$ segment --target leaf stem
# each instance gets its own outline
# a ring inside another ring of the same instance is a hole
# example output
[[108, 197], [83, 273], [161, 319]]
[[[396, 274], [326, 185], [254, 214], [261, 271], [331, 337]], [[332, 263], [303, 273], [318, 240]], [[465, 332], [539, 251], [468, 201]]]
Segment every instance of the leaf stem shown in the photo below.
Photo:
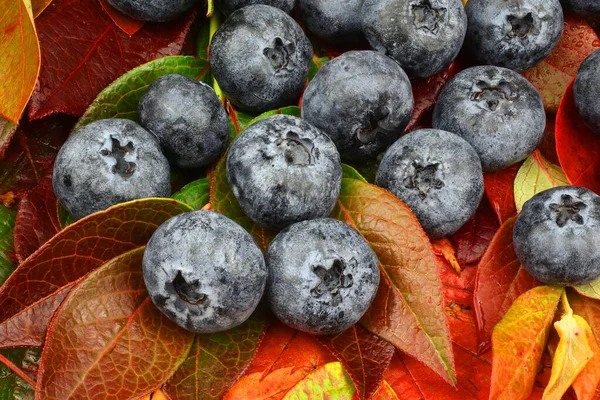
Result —
[[[210, 18], [209, 40], [209, 44], [211, 42], [214, 35], [219, 28], [221, 24], [221, 16], [219, 12], [214, 12]], [[213, 88], [215, 92], [224, 105], [225, 98], [222, 91], [219, 86], [216, 80], [213, 77]]]
[[19, 368], [14, 364], [7, 358], [4, 355], [0, 354], [0, 362], [4, 363], [7, 367], [22, 379], [34, 388], [36, 387], [36, 383]]
[[207, 0], [207, 10], [206, 17], [209, 18], [213, 15], [214, 9], [214, 1], [212, 0]]
[[567, 295], [567, 291], [565, 290], [563, 290], [562, 295], [562, 303], [565, 313], [565, 314], [569, 314], [572, 315], [573, 313], [573, 311], [568, 301]]

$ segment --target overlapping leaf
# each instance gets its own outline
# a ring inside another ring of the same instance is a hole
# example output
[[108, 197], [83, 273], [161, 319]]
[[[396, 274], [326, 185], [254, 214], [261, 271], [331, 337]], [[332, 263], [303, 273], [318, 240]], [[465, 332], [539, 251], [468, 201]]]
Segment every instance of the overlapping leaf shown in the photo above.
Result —
[[210, 184], [208, 178], [203, 178], [192, 182], [185, 186], [180, 190], [172, 195], [172, 198], [190, 206], [194, 209], [199, 210], [208, 203], [210, 195]]
[[142, 274], [143, 249], [136, 249], [112, 260], [93, 272], [75, 288], [71, 292], [55, 316], [49, 330], [41, 361], [36, 393], [36, 399], [56, 400], [80, 399], [133, 398], [141, 396], [158, 388], [174, 373], [189, 351], [194, 335], [173, 323], [154, 306], [147, 293]]
[[409, 208], [394, 195], [373, 185], [361, 181], [345, 178], [343, 182], [338, 204], [331, 215], [354, 227], [362, 234], [378, 256], [382, 272], [382, 278], [375, 300], [361, 321], [367, 329], [390, 342], [400, 349], [424, 363], [449, 382], [455, 383], [454, 363], [449, 336], [448, 325], [444, 311], [442, 287], [438, 273], [437, 261], [427, 237]]
[[459, 263], [463, 265], [479, 261], [500, 226], [498, 220], [487, 199], [483, 199], [482, 202], [476, 212], [452, 237], [452, 241], [456, 243], [456, 256]]
[[587, 297], [600, 300], [600, 277], [595, 280], [589, 283], [580, 285], [574, 287], [575, 290], [581, 294]]
[[37, 18], [52, 2], [52, 0], [33, 0], [31, 1], [34, 18]]
[[0, 204], [0, 284], [1, 286], [4, 282], [14, 270], [17, 266], [17, 262], [14, 256], [14, 241], [13, 230], [16, 217], [16, 213], [12, 210]]
[[154, 59], [179, 54], [194, 15], [190, 14], [185, 18], [169, 23], [147, 23], [132, 37], [121, 31], [106, 14], [97, 0], [84, 0], [73, 2], [69, 0], [55, 0], [36, 21], [41, 49], [41, 72], [30, 104], [29, 115], [33, 120], [58, 112], [74, 115], [81, 115], [101, 90], [118, 77], [133, 68]]
[[514, 185], [515, 202], [518, 213], [520, 212], [524, 203], [536, 194], [548, 189], [559, 186], [567, 186], [569, 183], [564, 173], [560, 167], [551, 163], [544, 158], [537, 149], [522, 165], [515, 178]]
[[[586, 400], [600, 398], [600, 346], [598, 346], [600, 337], [600, 301], [583, 297], [573, 292], [568, 292], [568, 298], [569, 302], [575, 314], [581, 316], [590, 326], [591, 330], [586, 332], [588, 336], [588, 342], [595, 354], [586, 367], [577, 378], [573, 384], [573, 388], [577, 395], [578, 400]], [[596, 343], [596, 347], [594, 349], [594, 343]]]
[[104, 0], [99, 0], [102, 7], [107, 14], [120, 29], [124, 32], [130, 36], [134, 35], [145, 23], [142, 21], [136, 20], [122, 13], [113, 7]]
[[283, 400], [323, 399], [352, 400], [355, 390], [351, 378], [345, 370], [340, 362], [332, 362], [324, 365], [309, 374], [292, 388], [283, 398]]
[[558, 156], [562, 167], [570, 183], [574, 185], [586, 187], [595, 192], [600, 194], [600, 142], [599, 137], [587, 127], [579, 115], [576, 108], [573, 95], [573, 85], [571, 84], [568, 88], [561, 102], [556, 119], [556, 141]]
[[485, 193], [501, 224], [510, 218], [516, 215], [516, 207], [514, 199], [514, 181], [520, 166], [518, 164], [500, 171], [487, 173], [484, 174]]
[[521, 295], [537, 285], [537, 281], [523, 269], [514, 251], [513, 242], [513, 231], [515, 218], [509, 218], [500, 228], [494, 237], [478, 266], [473, 302], [474, 312], [476, 317], [480, 346], [480, 350], [486, 349], [489, 345], [494, 327], [502, 318], [509, 309], [514, 301]]
[[541, 359], [551, 325], [561, 296], [565, 292], [563, 288], [540, 286], [530, 290], [519, 297], [513, 304], [501, 321], [494, 329], [492, 336], [493, 356], [491, 392], [490, 398], [497, 400], [506, 399], [527, 399], [532, 391], [538, 366]]
[[[27, 382], [0, 362], [0, 399], [5, 400], [26, 400], [33, 399], [34, 395], [34, 388]], [[40, 349], [35, 349], [19, 348], [17, 349], [4, 350], [0, 352], [5, 357], [25, 374], [29, 379], [35, 378], [35, 374], [39, 363]]]
[[17, 130], [18, 126], [15, 124], [1, 117], [0, 118], [0, 160], [3, 157], [13, 137]]

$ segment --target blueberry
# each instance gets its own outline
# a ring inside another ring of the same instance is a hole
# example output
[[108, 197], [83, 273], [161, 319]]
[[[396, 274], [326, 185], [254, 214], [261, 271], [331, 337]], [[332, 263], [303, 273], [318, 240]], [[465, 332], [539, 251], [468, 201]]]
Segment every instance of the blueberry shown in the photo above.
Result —
[[473, 146], [479, 155], [484, 171], [494, 171], [503, 169], [528, 157], [538, 146], [543, 136], [546, 120], [542, 99], [536, 89], [521, 75], [508, 69], [491, 66], [481, 66], [470, 68], [462, 71], [446, 84], [439, 96], [433, 114], [433, 127], [452, 132], [459, 135]]
[[563, 13], [559, 0], [468, 0], [466, 7], [468, 19], [468, 27], [466, 43], [472, 51], [472, 55], [482, 64], [490, 64], [507, 68], [517, 71], [524, 71], [534, 66], [551, 53], [563, 33]]
[[170, 319], [185, 329], [198, 333], [211, 333], [227, 330], [240, 324], [250, 317], [260, 301], [266, 284], [267, 272], [263, 256], [250, 234], [237, 224], [221, 214], [209, 211], [193, 211], [176, 216], [168, 220], [157, 229], [149, 241], [143, 257], [143, 276], [149, 295], [156, 307]]
[[54, 192], [62, 205], [68, 210], [71, 215], [78, 219], [116, 204], [136, 199], [151, 197], [168, 197], [170, 193], [170, 171], [168, 161], [162, 153], [156, 138], [133, 121], [121, 119], [103, 119], [91, 123], [78, 130], [68, 138], [59, 151], [55, 161], [52, 181]]
[[280, 229], [299, 221], [329, 216], [334, 207], [340, 192], [342, 171], [339, 155], [332, 141], [323, 133], [308, 123], [298, 118], [285, 115], [277, 115], [260, 120], [248, 127], [232, 145], [227, 158], [227, 178], [233, 192], [245, 214], [255, 222], [271, 229]]
[[365, 0], [362, 9], [362, 23], [364, 34], [373, 48], [397, 60], [405, 71], [409, 74], [421, 77], [426, 77], [437, 73], [448, 67], [458, 54], [461, 48], [467, 28], [467, 20], [464, 8], [461, 0]]
[[431, 129], [424, 129], [411, 132], [398, 140], [385, 153], [377, 172], [375, 183], [391, 192], [408, 205], [418, 219], [426, 233], [433, 239], [439, 239], [454, 233], [474, 214], [480, 203], [484, 190], [482, 169], [476, 151], [464, 140], [458, 136], [446, 131]]
[[343, 45], [350, 43], [360, 43], [365, 40], [362, 32], [361, 11], [363, 0], [299, 0], [300, 13], [304, 26], [310, 33], [323, 40], [332, 43]]
[[295, 0], [216, 0], [217, 5], [222, 12], [227, 15], [238, 9], [251, 5], [260, 4], [276, 7], [284, 11], [289, 14], [295, 6]]
[[170, 74], [157, 79], [148, 89], [141, 99], [138, 108], [141, 125], [158, 138], [165, 153], [171, 162], [183, 168], [193, 168], [207, 166], [217, 159], [225, 149], [229, 135], [229, 124], [227, 114], [214, 90], [208, 85], [178, 74]]
[[313, 54], [310, 42], [300, 27], [289, 15], [277, 8], [264, 5], [245, 6], [230, 15], [215, 34], [210, 45], [210, 64], [212, 72], [222, 90], [235, 106], [251, 112], [263, 112], [296, 102], [304, 86]]
[[197, 2], [197, 0], [179, 0], [175, 1], [169, 0], [107, 0], [109, 4], [121, 12], [137, 20], [155, 22], [163, 22], [172, 20], [176, 18], [192, 8]]
[[573, 87], [575, 104], [578, 111], [584, 121], [595, 133], [600, 134], [600, 50], [596, 50], [591, 55], [587, 57], [581, 65], [579, 70]]
[[339, 220], [325, 218], [296, 223], [278, 234], [269, 246], [265, 257], [269, 273], [266, 291], [268, 302], [275, 315], [283, 322], [293, 328], [312, 334], [334, 334], [345, 330], [357, 322], [366, 311], [376, 295], [380, 279], [380, 275], [377, 256], [358, 232]]
[[325, 64], [306, 88], [303, 98], [302, 116], [310, 123], [321, 129], [331, 137], [343, 158], [351, 160], [358, 159], [373, 158], [383, 151], [400, 136], [410, 119], [413, 107], [413, 96], [411, 86], [407, 76], [399, 65], [391, 59], [375, 51], [349, 51]]
[[586, 15], [600, 15], [600, 2], [597, 0], [561, 0], [561, 2], [565, 8], [570, 10], [576, 13]]
[[513, 234], [514, 250], [524, 268], [534, 277], [544, 283], [552, 285], [580, 285], [591, 281], [600, 276], [600, 207], [600, 196], [585, 188], [572, 186], [554, 188], [537, 194], [525, 203], [515, 223]]

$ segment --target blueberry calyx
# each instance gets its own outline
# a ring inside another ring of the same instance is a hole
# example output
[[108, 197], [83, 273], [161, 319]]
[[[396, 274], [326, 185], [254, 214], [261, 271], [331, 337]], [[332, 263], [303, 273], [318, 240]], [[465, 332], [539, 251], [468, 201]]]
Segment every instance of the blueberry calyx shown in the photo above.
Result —
[[200, 283], [198, 279], [188, 283], [179, 270], [176, 277], [173, 281], [173, 286], [177, 294], [185, 301], [191, 304], [196, 305], [201, 304], [205, 302], [207, 298], [206, 294], [200, 292]]
[[112, 167], [112, 174], [118, 174], [125, 178], [131, 177], [135, 171], [136, 167], [135, 163], [126, 161], [125, 158], [128, 154], [134, 150], [133, 142], [129, 142], [126, 146], [122, 146], [119, 140], [110, 136], [110, 140], [111, 146], [110, 150], [105, 148], [99, 152], [104, 156], [109, 156], [115, 159], [116, 163]]
[[268, 58], [272, 66], [278, 74], [283, 69], [289, 71], [293, 71], [294, 67], [292, 56], [295, 51], [295, 44], [289, 41], [284, 42], [282, 38], [276, 36], [272, 47], [267, 47], [263, 50], [263, 54]]
[[414, 24], [417, 29], [422, 29], [434, 34], [438, 33], [441, 20], [443, 19], [447, 11], [447, 8], [435, 7], [432, 5], [430, 0], [419, 0], [411, 3], [411, 10], [414, 20]]
[[445, 184], [439, 177], [439, 163], [428, 164], [423, 166], [416, 162], [412, 163], [415, 170], [414, 175], [405, 178], [404, 183], [405, 187], [409, 189], [416, 189], [419, 193], [419, 197], [423, 200], [425, 199], [431, 190], [444, 188]]
[[348, 288], [353, 285], [353, 279], [352, 274], [343, 274], [346, 266], [343, 260], [337, 259], [333, 261], [332, 266], [328, 269], [322, 265], [312, 265], [311, 268], [312, 272], [320, 278], [319, 282], [310, 292], [312, 296], [318, 298], [327, 293], [331, 294], [331, 305], [336, 306], [340, 304], [343, 299], [340, 292], [341, 289]]
[[368, 111], [366, 115], [367, 121], [365, 126], [361, 127], [356, 130], [355, 137], [360, 144], [364, 145], [375, 141], [377, 136], [379, 125], [381, 121], [388, 117], [389, 111], [386, 106], [385, 108], [379, 108], [374, 111]]
[[303, 139], [296, 133], [292, 131], [288, 131], [284, 139], [280, 140], [277, 146], [283, 148], [284, 157], [288, 165], [310, 165], [314, 164], [312, 152], [314, 145], [309, 139]]
[[519, 17], [515, 15], [507, 15], [507, 21], [511, 26], [511, 30], [508, 32], [507, 37], [509, 39], [519, 38], [520, 39], [525, 39], [533, 30], [534, 26], [534, 22], [533, 17], [531, 11], [523, 17]]
[[478, 103], [478, 106], [483, 109], [489, 111], [496, 111], [501, 101], [510, 101], [513, 95], [510, 85], [507, 81], [501, 80], [498, 85], [491, 85], [484, 81], [479, 80], [476, 84], [471, 96], [471, 100]]
[[574, 201], [573, 197], [567, 194], [563, 194], [561, 197], [560, 204], [553, 203], [549, 205], [549, 209], [556, 214], [556, 224], [561, 228], [565, 226], [570, 220], [580, 225], [585, 224], [582, 216], [579, 212], [587, 208], [586, 204], [580, 201]]

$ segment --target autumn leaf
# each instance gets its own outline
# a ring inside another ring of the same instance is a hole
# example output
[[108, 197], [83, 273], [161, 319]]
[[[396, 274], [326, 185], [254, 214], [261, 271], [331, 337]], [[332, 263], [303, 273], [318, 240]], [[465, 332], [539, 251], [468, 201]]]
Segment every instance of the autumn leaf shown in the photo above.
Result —
[[561, 102], [556, 118], [556, 143], [559, 161], [569, 181], [573, 185], [585, 187], [600, 194], [600, 141], [598, 136], [590, 130], [579, 115], [574, 101], [573, 90], [573, 83], [568, 88]]
[[82, 0], [74, 2], [67, 0], [55, 0], [36, 21], [41, 50], [41, 73], [32, 97], [29, 112], [30, 119], [38, 119], [53, 113], [64, 113], [72, 115], [81, 115], [99, 92], [119, 76], [135, 67], [154, 59], [179, 53], [194, 17], [193, 12], [184, 18], [168, 23], [147, 23], [132, 37], [121, 31], [106, 14], [97, 0]]
[[574, 289], [579, 293], [587, 297], [600, 300], [600, 276], [592, 282], [586, 284], [575, 286]]
[[16, 213], [11, 209], [0, 204], [0, 287], [4, 282], [15, 269], [17, 264], [14, 254], [14, 241], [13, 230], [16, 217]]
[[579, 316], [573, 314], [573, 311], [569, 305], [566, 294], [563, 292], [562, 299], [564, 313], [560, 320], [553, 324], [558, 333], [560, 339], [553, 357], [552, 372], [550, 381], [544, 392], [543, 400], [560, 400], [564, 394], [579, 374], [585, 367], [594, 354], [588, 342], [588, 332], [591, 333], [591, 329], [585, 320]]
[[2, 32], [2, 41], [0, 41], [0, 83], [0, 116], [17, 125], [33, 91], [40, 69], [40, 50], [30, 2], [23, 0], [14, 0], [3, 3], [3, 14], [0, 18], [0, 32]]
[[515, 178], [514, 185], [515, 202], [518, 213], [520, 212], [525, 202], [530, 199], [536, 194], [554, 187], [561, 186], [569, 186], [569, 181], [560, 167], [551, 163], [544, 158], [538, 150], [535, 150], [533, 154], [527, 158], [519, 170]]
[[551, 324], [564, 288], [540, 286], [530, 290], [517, 298], [503, 318], [494, 328], [492, 338], [493, 357], [490, 398], [497, 400], [506, 399], [516, 400], [528, 398], [532, 390], [537, 370], [548, 335]]
[[196, 210], [200, 210], [208, 203], [210, 195], [210, 184], [208, 178], [202, 178], [192, 182], [185, 186], [180, 190], [172, 195], [172, 198], [190, 206], [191, 207]]
[[481, 258], [500, 226], [497, 218], [487, 199], [484, 198], [474, 215], [453, 235], [451, 239], [456, 245], [456, 255], [458, 262], [462, 265], [478, 262]]
[[132, 18], [124, 14], [113, 7], [104, 0], [99, 0], [102, 7], [106, 13], [120, 29], [128, 35], [133, 36], [144, 24], [144, 22]]
[[257, 310], [249, 319], [241, 325], [220, 333], [196, 335], [190, 351], [187, 357], [173, 376], [166, 384], [163, 389], [167, 396], [176, 400], [220, 399], [226, 391], [237, 381], [252, 359], [263, 336], [266, 324], [265, 311]]
[[399, 398], [395, 392], [391, 387], [386, 381], [383, 381], [371, 399], [374, 400], [398, 400]]
[[292, 388], [283, 398], [285, 400], [320, 399], [351, 400], [355, 392], [352, 381], [340, 362], [334, 362], [323, 365], [309, 374]]
[[335, 354], [353, 380], [359, 399], [370, 399], [381, 384], [384, 374], [387, 369], [395, 351], [394, 346], [386, 341], [371, 333], [357, 323], [356, 325], [336, 335], [317, 337], [321, 342]]
[[110, 261], [92, 273], [71, 291], [57, 312], [49, 329], [41, 360], [36, 391], [36, 399], [58, 400], [79, 399], [131, 398], [141, 396], [158, 388], [175, 372], [189, 351], [194, 335], [173, 323], [155, 307], [147, 293], [142, 274], [143, 248], [130, 251]]
[[442, 287], [438, 273], [437, 261], [428, 238], [410, 209], [394, 195], [378, 187], [358, 180], [344, 178], [338, 203], [331, 216], [347, 223], [357, 229], [366, 239], [378, 256], [382, 272], [380, 284], [376, 297], [371, 306], [361, 320], [362, 324], [370, 331], [388, 341], [398, 348], [425, 364], [449, 382], [455, 384], [454, 364], [446, 317], [444, 311]]
[[501, 224], [511, 217], [515, 216], [517, 212], [514, 197], [514, 181], [521, 165], [517, 164], [500, 171], [484, 173], [484, 179], [485, 193]]
[[52, 3], [52, 0], [31, 0], [33, 14], [35, 19], [36, 18]]
[[556, 113], [559, 107], [560, 102], [569, 84], [577, 74], [579, 68], [584, 59], [600, 46], [600, 40], [590, 25], [582, 19], [567, 15], [564, 22], [564, 32], [551, 54], [534, 67], [522, 73], [536, 88], [540, 92], [546, 111], [550, 113]]
[[600, 337], [600, 301], [591, 299], [581, 296], [574, 292], [568, 291], [568, 299], [574, 313], [582, 317], [590, 325], [590, 330], [586, 330], [587, 337], [591, 348], [595, 353], [592, 359], [588, 363], [586, 367], [577, 377], [572, 386], [577, 396], [578, 400], [587, 400], [596, 399], [595, 394], [600, 394], [600, 346], [598, 346], [598, 340]]
[[0, 159], [2, 159], [16, 131], [19, 126], [1, 117], [0, 118]]

